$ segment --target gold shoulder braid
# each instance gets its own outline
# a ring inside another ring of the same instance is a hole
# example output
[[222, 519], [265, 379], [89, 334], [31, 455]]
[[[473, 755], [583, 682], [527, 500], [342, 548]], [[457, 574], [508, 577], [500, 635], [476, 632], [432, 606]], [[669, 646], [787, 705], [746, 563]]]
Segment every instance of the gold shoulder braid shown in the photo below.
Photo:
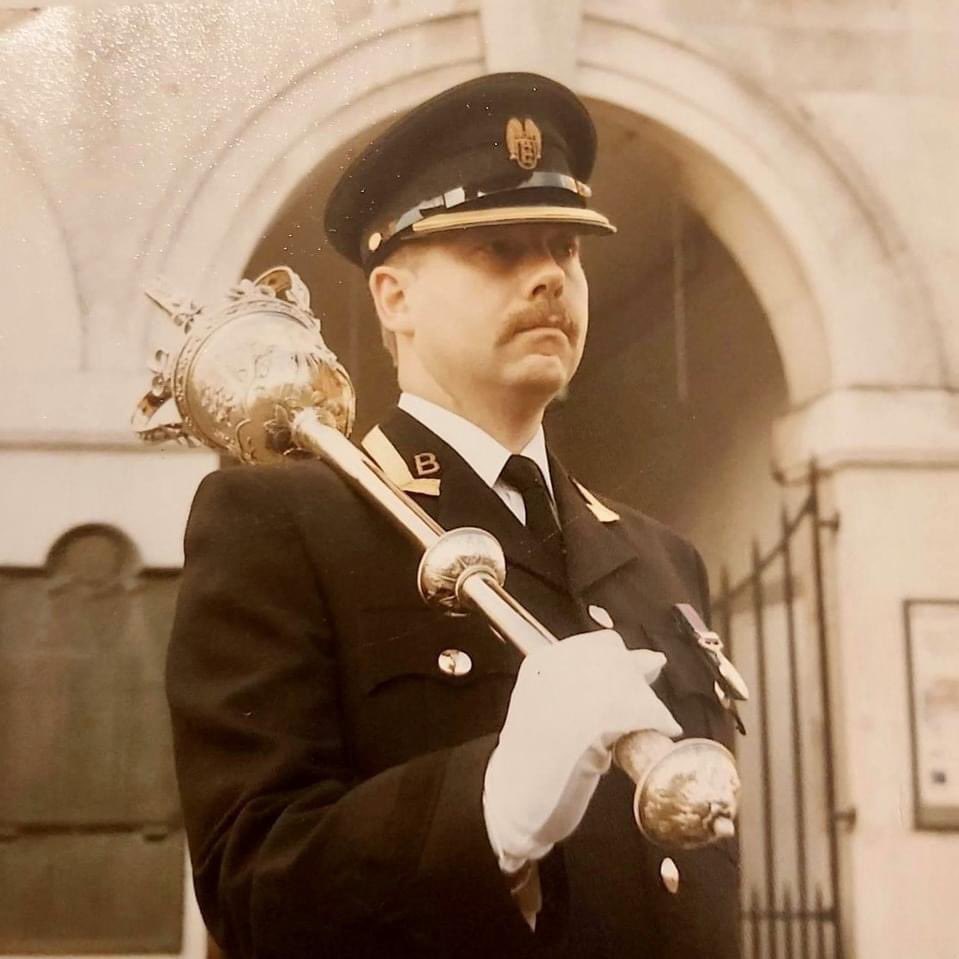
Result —
[[396, 448], [378, 426], [370, 430], [360, 443], [370, 457], [376, 462], [391, 481], [404, 492], [432, 496], [440, 496], [440, 478], [414, 478], [405, 461]]
[[574, 479], [573, 481], [585, 501], [587, 506], [597, 519], [604, 523], [614, 522], [620, 519], [619, 514], [609, 508], [602, 503], [584, 486]]

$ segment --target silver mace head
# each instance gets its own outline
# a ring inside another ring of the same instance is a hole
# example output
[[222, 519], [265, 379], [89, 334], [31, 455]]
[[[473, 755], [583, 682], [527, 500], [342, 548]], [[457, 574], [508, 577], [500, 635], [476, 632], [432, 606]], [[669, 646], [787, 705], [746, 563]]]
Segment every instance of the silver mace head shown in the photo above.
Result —
[[[302, 280], [288, 267], [277, 267], [232, 288], [225, 303], [212, 308], [200, 308], [155, 291], [147, 294], [170, 315], [186, 336], [175, 351], [156, 353], [151, 390], [139, 401], [133, 416], [134, 429], [144, 441], [156, 442], [174, 439], [190, 444], [196, 441], [249, 463], [265, 463], [300, 454], [291, 437], [291, 418], [299, 411], [312, 408], [323, 422], [349, 436], [355, 417], [355, 393], [348, 374], [323, 340], [320, 321], [311, 311], [309, 292]], [[180, 419], [155, 425], [154, 418], [171, 398]]]

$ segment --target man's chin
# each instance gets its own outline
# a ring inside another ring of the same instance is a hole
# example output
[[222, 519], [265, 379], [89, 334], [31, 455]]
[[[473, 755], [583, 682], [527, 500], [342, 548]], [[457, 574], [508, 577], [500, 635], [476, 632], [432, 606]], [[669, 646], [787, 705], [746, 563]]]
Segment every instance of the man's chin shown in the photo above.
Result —
[[557, 356], [545, 354], [527, 355], [510, 378], [511, 385], [518, 391], [542, 396], [547, 401], [566, 391], [570, 376], [566, 366]]

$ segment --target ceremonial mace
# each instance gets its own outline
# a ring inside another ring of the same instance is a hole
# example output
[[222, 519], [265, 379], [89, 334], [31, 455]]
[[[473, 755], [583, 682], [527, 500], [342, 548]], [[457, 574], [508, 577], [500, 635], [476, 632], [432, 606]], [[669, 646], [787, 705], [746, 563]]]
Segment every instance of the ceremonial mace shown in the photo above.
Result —
[[[178, 440], [194, 446], [196, 441], [253, 465], [306, 456], [319, 457], [379, 508], [424, 551], [418, 570], [418, 590], [426, 603], [454, 616], [478, 611], [500, 638], [510, 641], [523, 655], [558, 640], [504, 588], [507, 564], [500, 543], [488, 532], [478, 528], [443, 529], [387, 477], [382, 468], [347, 438], [354, 422], [355, 394], [348, 374], [322, 339], [320, 320], [311, 312], [308, 288], [291, 269], [279, 266], [232, 288], [225, 303], [212, 309], [182, 303], [156, 291], [147, 294], [170, 314], [186, 336], [174, 352], [157, 351], [151, 390], [138, 403], [132, 422], [139, 436], [146, 441]], [[636, 783], [633, 810], [639, 829], [650, 840], [667, 849], [695, 848], [735, 834], [739, 781], [732, 753], [712, 739], [694, 738], [674, 743], [658, 731], [646, 730], [626, 734], [614, 746], [614, 759]], [[155, 415], [172, 397], [180, 420], [151, 426]]]

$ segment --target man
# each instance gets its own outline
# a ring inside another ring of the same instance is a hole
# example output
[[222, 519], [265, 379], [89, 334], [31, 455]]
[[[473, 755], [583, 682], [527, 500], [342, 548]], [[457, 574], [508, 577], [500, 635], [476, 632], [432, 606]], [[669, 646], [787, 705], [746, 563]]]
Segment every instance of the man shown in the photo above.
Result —
[[541, 424], [544, 409], [576, 372], [587, 331], [587, 285], [579, 256], [579, 233], [612, 233], [608, 219], [585, 206], [596, 140], [590, 116], [569, 90], [541, 76], [503, 73], [462, 84], [419, 107], [372, 144], [344, 174], [327, 204], [327, 232], [337, 249], [364, 269], [403, 392], [397, 409], [363, 441], [370, 455], [444, 527], [481, 526], [499, 538], [508, 560], [507, 588], [563, 642], [522, 659], [477, 617], [449, 618], [424, 606], [416, 591], [417, 553], [374, 508], [319, 462], [229, 470], [210, 476], [198, 491], [186, 537], [186, 565], [167, 672], [180, 784], [198, 897], [210, 930], [231, 959], [355, 956], [736, 957], [736, 850], [730, 843], [667, 856], [641, 837], [630, 815], [632, 784], [611, 765], [611, 746], [635, 728], [729, 740], [730, 726], [701, 653], [677, 628], [671, 607], [687, 602], [705, 614], [709, 597], [702, 564], [694, 549], [659, 524], [625, 507], [609, 508], [576, 483], [548, 453]]

